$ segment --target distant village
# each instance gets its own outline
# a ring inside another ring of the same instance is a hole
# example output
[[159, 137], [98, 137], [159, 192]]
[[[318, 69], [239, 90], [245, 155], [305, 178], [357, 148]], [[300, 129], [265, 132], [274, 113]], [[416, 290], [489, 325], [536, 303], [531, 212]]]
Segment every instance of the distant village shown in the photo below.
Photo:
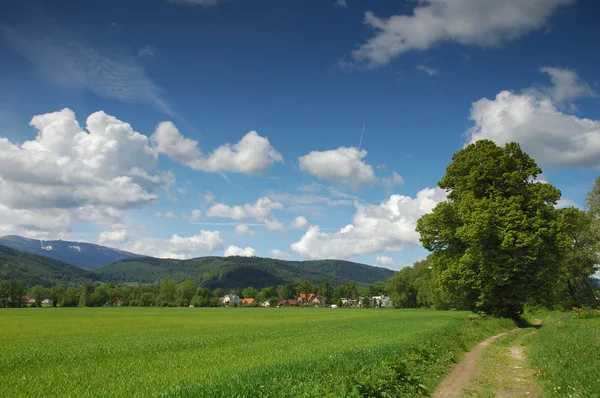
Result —
[[219, 301], [225, 306], [244, 306], [267, 307], [320, 307], [337, 308], [341, 307], [364, 308], [376, 308], [393, 307], [393, 301], [387, 296], [360, 297], [357, 299], [351, 299], [341, 298], [335, 303], [327, 303], [324, 297], [318, 295], [312, 294], [299, 294], [297, 299], [282, 300], [278, 302], [267, 300], [257, 303], [254, 298], [245, 298], [241, 299], [238, 295], [233, 294], [229, 294], [219, 298]]

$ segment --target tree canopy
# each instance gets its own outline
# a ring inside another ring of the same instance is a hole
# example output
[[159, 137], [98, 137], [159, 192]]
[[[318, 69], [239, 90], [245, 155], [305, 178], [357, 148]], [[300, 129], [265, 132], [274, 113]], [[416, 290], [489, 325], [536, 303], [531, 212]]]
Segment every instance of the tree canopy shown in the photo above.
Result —
[[525, 302], [529, 299], [547, 296], [559, 272], [559, 262], [564, 242], [560, 237], [558, 214], [554, 206], [561, 196], [560, 191], [552, 185], [535, 180], [542, 171], [532, 158], [523, 151], [517, 143], [509, 143], [503, 148], [488, 140], [482, 140], [468, 146], [456, 153], [438, 185], [447, 191], [447, 201], [438, 204], [433, 211], [418, 220], [417, 227], [424, 247], [432, 252], [431, 262], [437, 273], [442, 286], [453, 299], [467, 308], [500, 316], [516, 316], [522, 312]]

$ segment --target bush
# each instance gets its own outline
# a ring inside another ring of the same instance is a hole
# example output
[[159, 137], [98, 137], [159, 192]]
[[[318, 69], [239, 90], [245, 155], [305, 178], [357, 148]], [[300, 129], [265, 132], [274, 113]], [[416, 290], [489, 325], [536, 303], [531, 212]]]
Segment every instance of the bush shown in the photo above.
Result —
[[599, 318], [600, 316], [600, 310], [598, 310], [584, 306], [584, 307], [579, 308], [575, 307], [574, 306], [572, 314], [575, 319], [586, 319]]

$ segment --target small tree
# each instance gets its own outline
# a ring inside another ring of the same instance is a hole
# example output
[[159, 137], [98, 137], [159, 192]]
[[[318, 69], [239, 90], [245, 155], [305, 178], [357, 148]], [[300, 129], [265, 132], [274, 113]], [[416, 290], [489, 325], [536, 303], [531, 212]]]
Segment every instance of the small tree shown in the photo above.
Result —
[[248, 287], [242, 290], [242, 297], [245, 298], [256, 298], [258, 294], [257, 290], [253, 287]]
[[34, 299], [34, 304], [37, 308], [42, 306], [42, 302], [49, 294], [49, 290], [45, 287], [41, 285], [36, 285], [30, 289], [30, 299]]

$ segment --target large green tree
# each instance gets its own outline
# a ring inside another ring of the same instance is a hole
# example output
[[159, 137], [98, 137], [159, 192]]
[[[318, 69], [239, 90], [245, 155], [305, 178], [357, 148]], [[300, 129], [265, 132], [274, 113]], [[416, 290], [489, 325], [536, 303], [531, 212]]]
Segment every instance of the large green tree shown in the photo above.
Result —
[[596, 219], [590, 214], [575, 208], [568, 208], [560, 210], [560, 225], [567, 248], [561, 266], [561, 272], [560, 285], [557, 290], [567, 296], [568, 306], [590, 305], [597, 308], [598, 304], [591, 279], [592, 275], [597, 271], [599, 259], [598, 253], [600, 237], [600, 231]]
[[558, 189], [549, 184], [535, 181], [541, 170], [532, 158], [523, 151], [517, 143], [509, 143], [503, 148], [487, 139], [469, 145], [456, 153], [438, 185], [447, 192], [447, 201], [438, 204], [432, 212], [418, 220], [417, 227], [424, 247], [433, 252], [431, 259], [442, 287], [452, 296], [453, 301], [473, 310], [477, 310], [496, 315], [514, 317], [522, 312], [524, 304], [528, 299], [546, 297], [557, 277], [562, 249], [559, 237], [558, 214], [554, 207], [561, 195]]

